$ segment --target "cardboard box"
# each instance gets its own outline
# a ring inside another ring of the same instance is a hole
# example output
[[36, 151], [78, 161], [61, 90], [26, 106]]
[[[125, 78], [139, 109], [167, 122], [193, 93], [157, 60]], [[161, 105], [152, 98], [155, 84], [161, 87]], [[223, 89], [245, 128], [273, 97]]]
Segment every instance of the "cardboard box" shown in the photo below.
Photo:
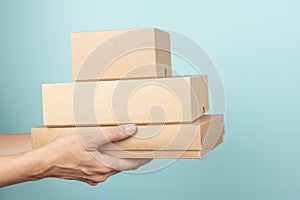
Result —
[[223, 136], [221, 136], [217, 141], [217, 143], [211, 149], [207, 148], [203, 150], [197, 151], [197, 150], [177, 151], [128, 151], [108, 151], [110, 150], [105, 151], [101, 151], [102, 153], [110, 155], [115, 157], [122, 158], [171, 158], [189, 158], [191, 159], [202, 158], [205, 156], [220, 144], [223, 142]]
[[201, 158], [205, 156], [215, 148], [223, 142], [223, 135], [221, 135], [215, 144], [212, 148], [208, 148], [201, 150], [156, 150], [158, 151], [152, 150], [154, 151], [148, 150], [128, 150], [130, 151], [122, 150], [102, 150], [101, 152], [115, 157], [122, 158]]
[[[195, 151], [210, 149], [215, 145], [217, 141], [224, 133], [224, 119], [223, 115], [205, 115], [191, 124], [178, 124], [156, 125], [137, 125], [137, 133], [133, 136], [125, 140], [113, 143], [109, 143], [102, 146], [100, 150], [107, 151], [116, 151], [120, 150], [133, 151], [176, 151], [176, 150], [180, 151], [184, 150]], [[110, 128], [108, 127], [75, 127], [53, 128], [49, 128], [45, 126], [38, 127], [33, 127], [31, 131], [33, 148], [37, 148], [52, 141], [57, 138], [65, 135], [78, 134], [82, 138], [86, 133], [95, 132], [101, 134], [103, 129]]]
[[190, 123], [201, 116], [208, 110], [208, 99], [207, 76], [199, 76], [173, 77], [167, 78], [145, 79], [126, 80], [116, 81], [85, 82], [49, 84], [43, 84], [43, 103], [44, 125], [49, 126], [82, 126], [105, 125], [112, 125], [130, 123], [140, 124], [171, 123]]
[[84, 32], [72, 33], [71, 35], [73, 79], [78, 81], [87, 80], [91, 81], [100, 80], [122, 79], [137, 78], [164, 77], [172, 76], [171, 75], [170, 35], [166, 32], [155, 28], [139, 28], [135, 29], [127, 29], [102, 31]]

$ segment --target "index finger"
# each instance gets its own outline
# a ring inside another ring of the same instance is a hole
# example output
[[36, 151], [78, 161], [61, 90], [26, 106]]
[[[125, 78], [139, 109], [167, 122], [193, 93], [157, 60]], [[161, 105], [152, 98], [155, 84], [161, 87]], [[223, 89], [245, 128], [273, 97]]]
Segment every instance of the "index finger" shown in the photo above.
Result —
[[150, 162], [153, 159], [139, 159], [135, 158], [131, 159], [122, 159], [118, 158], [105, 154], [102, 153], [98, 151], [91, 152], [91, 154], [99, 161], [106, 166], [119, 171], [125, 171], [138, 169], [140, 167]]

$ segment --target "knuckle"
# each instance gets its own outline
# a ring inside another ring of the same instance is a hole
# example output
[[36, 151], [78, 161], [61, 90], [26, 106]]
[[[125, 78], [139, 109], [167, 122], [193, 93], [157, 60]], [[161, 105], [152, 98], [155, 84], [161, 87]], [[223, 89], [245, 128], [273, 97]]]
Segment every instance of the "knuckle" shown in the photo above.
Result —
[[85, 182], [88, 184], [92, 186], [97, 186], [99, 184], [96, 182], [88, 181], [90, 182]]
[[84, 169], [80, 170], [82, 171], [82, 173], [88, 176], [92, 176], [94, 173], [92, 171]]
[[93, 177], [93, 182], [100, 183], [100, 182], [104, 182], [107, 178], [104, 176], [102, 175], [97, 176]]
[[103, 182], [107, 180], [110, 176], [110, 174], [107, 174], [103, 176]]
[[112, 134], [114, 139], [118, 140], [122, 138], [121, 137], [120, 131], [118, 127], [113, 127], [111, 130]]
[[110, 141], [119, 140], [121, 139], [121, 135], [118, 127], [114, 127], [107, 129], [106, 136]]

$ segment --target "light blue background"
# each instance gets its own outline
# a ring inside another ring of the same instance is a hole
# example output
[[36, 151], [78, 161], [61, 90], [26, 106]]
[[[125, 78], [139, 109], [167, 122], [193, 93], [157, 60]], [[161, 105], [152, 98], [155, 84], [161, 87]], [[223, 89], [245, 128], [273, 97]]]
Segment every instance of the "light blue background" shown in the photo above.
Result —
[[185, 1], [178, 3], [171, 1], [71, 1], [24, 1], [8, 0], [0, 2], [0, 89], [1, 93], [0, 106], [0, 132], [5, 133], [28, 132], [32, 126], [42, 125], [41, 84], [49, 82], [71, 82], [71, 70], [70, 32], [80, 31], [114, 29], [132, 27], [155, 27], [174, 30], [190, 37], [204, 47], [216, 64], [223, 80], [226, 92], [226, 137], [224, 143], [203, 160], [181, 160], [166, 169], [153, 173], [141, 175], [120, 174], [110, 178], [107, 182], [96, 187], [91, 187], [80, 182], [49, 179], [8, 187], [0, 190], [0, 200], [55, 199], [179, 199], [226, 199], [231, 200], [250, 199], [300, 199], [300, 148], [299, 144], [300, 136], [299, 121], [300, 105], [299, 82], [300, 70], [300, 5], [299, 1], [263, 1], [259, 0], [247, 1]]

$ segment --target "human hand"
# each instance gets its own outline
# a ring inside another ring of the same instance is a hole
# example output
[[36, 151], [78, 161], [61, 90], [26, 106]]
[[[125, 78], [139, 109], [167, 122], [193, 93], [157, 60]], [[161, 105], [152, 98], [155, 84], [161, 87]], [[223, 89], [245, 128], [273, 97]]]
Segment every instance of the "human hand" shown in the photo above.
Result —
[[121, 171], [137, 169], [139, 167], [151, 161], [148, 159], [121, 159], [100, 153], [99, 149], [104, 143], [119, 141], [131, 136], [136, 132], [136, 126], [132, 124], [105, 129], [100, 133], [88, 133], [77, 135], [68, 135], [58, 138], [50, 143], [35, 150], [38, 155], [47, 158], [45, 163], [42, 164], [30, 178], [34, 180], [49, 177], [54, 177], [81, 181], [92, 185], [96, 185], [101, 182], [104, 182], [108, 177]]

